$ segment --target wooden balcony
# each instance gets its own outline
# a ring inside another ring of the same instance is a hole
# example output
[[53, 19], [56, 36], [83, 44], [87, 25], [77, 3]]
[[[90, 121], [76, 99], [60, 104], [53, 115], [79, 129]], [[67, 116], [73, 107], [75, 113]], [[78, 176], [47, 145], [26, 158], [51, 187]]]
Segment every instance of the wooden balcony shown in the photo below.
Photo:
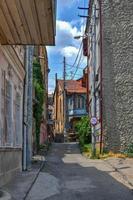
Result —
[[0, 0], [0, 44], [5, 45], [54, 45], [55, 41], [55, 32], [56, 0]]

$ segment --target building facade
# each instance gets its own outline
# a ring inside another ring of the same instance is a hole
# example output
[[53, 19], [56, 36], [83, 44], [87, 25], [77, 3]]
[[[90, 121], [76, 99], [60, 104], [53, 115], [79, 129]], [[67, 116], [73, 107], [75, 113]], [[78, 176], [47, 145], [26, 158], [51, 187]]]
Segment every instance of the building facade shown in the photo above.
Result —
[[54, 105], [53, 98], [53, 94], [48, 94], [48, 134], [50, 141], [53, 141], [54, 139]]
[[43, 80], [44, 92], [43, 96], [44, 95], [43, 109], [42, 120], [40, 130], [40, 144], [44, 144], [44, 142], [46, 142], [48, 138], [48, 133], [47, 129], [48, 121], [48, 72], [49, 74], [48, 62], [47, 51], [45, 46], [37, 46], [39, 47], [35, 47], [34, 51], [34, 55], [39, 61], [41, 68], [42, 78]]
[[[21, 169], [26, 170], [31, 166], [32, 150], [32, 139], [33, 113], [32, 98], [33, 88], [32, 81], [33, 75], [32, 71], [33, 61], [33, 55], [34, 45], [55, 45], [56, 21], [56, 0], [42, 1], [36, 1], [32, 2], [29, 0], [20, 2], [12, 0], [7, 2], [3, 1], [1, 4], [1, 13], [0, 22], [1, 26], [0, 31], [0, 45], [5, 45], [0, 47], [0, 116], [0, 186], [6, 183], [12, 176], [14, 172]], [[18, 45], [25, 45], [23, 50], [23, 46], [15, 46]]]
[[133, 102], [132, 94], [133, 76], [133, 62], [132, 49], [133, 43], [132, 36], [133, 38], [132, 14], [132, 10], [133, 4], [132, 0], [125, 1], [123, 0], [119, 1], [99, 0], [91, 0], [89, 3], [89, 15], [90, 17], [87, 22], [86, 32], [89, 38], [89, 52], [88, 59], [90, 87], [90, 116], [94, 115], [97, 119], [98, 123], [95, 127], [95, 132], [97, 140], [102, 143], [105, 149], [116, 152], [125, 150], [129, 144], [129, 143], [133, 143], [133, 128], [132, 124]]
[[64, 131], [66, 131], [66, 133], [72, 132], [74, 131], [75, 123], [83, 116], [87, 115], [86, 105], [86, 101], [87, 97], [86, 98], [87, 90], [84, 84], [83, 79], [78, 79], [80, 80], [66, 80], [65, 83], [65, 102], [64, 99], [64, 81], [62, 80], [57, 80], [56, 83], [56, 87], [54, 95], [54, 105], [55, 111], [54, 109], [55, 128], [55, 134], [64, 134]]
[[0, 185], [5, 184], [12, 176], [16, 171], [22, 169], [22, 136], [23, 102], [23, 83], [25, 74], [24, 65], [24, 48], [19, 46], [5, 46], [0, 48], [0, 104]]

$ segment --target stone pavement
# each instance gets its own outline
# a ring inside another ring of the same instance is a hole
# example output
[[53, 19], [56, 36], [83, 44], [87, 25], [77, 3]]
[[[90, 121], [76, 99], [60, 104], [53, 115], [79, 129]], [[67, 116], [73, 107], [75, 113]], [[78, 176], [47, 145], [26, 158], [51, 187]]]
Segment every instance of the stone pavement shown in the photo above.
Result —
[[41, 169], [42, 161], [35, 163], [30, 171], [17, 174], [15, 178], [7, 185], [3, 189], [11, 194], [13, 200], [65, 200], [113, 200], [111, 199], [120, 200], [133, 200], [133, 159], [129, 159], [109, 158], [105, 160], [94, 160], [88, 159], [82, 156], [79, 151], [78, 144], [74, 143], [61, 144], [57, 144], [53, 144], [46, 158], [44, 166]]
[[29, 194], [26, 199], [27, 200], [87, 200], [113, 200], [111, 199], [120, 200], [133, 200], [133, 194], [131, 185], [126, 181], [116, 169], [111, 165], [109, 160], [93, 160], [87, 159], [80, 154], [79, 149], [77, 144], [73, 143], [67, 143], [65, 144], [53, 144], [53, 145], [46, 159], [46, 162], [39, 175]]
[[[44, 156], [35, 156], [37, 157], [33, 157], [33, 163], [31, 168], [30, 169], [30, 170], [22, 172], [18, 172], [12, 180], [6, 185], [2, 188], [2, 190], [8, 192], [11, 196], [12, 197], [11, 200], [24, 200], [27, 194], [34, 183], [39, 173], [44, 162]], [[5, 200], [7, 199], [4, 199], [0, 198], [0, 199]]]
[[133, 158], [109, 158], [104, 161], [106, 162], [113, 167], [115, 171], [116, 171], [121, 175], [125, 182], [128, 182], [126, 183], [130, 186], [129, 187], [133, 189]]

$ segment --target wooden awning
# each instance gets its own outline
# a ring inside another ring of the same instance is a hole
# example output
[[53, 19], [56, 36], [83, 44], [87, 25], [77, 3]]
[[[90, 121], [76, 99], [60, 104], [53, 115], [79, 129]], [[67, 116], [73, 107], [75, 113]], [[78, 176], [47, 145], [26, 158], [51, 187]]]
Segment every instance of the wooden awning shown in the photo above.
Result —
[[0, 0], [0, 44], [5, 45], [9, 44], [12, 45], [54, 45], [55, 39], [55, 28], [56, 4], [56, 0]]

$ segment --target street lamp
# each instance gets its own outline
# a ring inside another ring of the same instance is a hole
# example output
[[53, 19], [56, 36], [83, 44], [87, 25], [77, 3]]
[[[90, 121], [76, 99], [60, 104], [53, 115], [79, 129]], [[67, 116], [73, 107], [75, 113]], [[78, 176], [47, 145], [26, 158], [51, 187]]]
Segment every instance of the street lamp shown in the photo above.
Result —
[[76, 36], [74, 36], [74, 39], [87, 38], [88, 36], [88, 34], [83, 35], [81, 36], [82, 35]]

